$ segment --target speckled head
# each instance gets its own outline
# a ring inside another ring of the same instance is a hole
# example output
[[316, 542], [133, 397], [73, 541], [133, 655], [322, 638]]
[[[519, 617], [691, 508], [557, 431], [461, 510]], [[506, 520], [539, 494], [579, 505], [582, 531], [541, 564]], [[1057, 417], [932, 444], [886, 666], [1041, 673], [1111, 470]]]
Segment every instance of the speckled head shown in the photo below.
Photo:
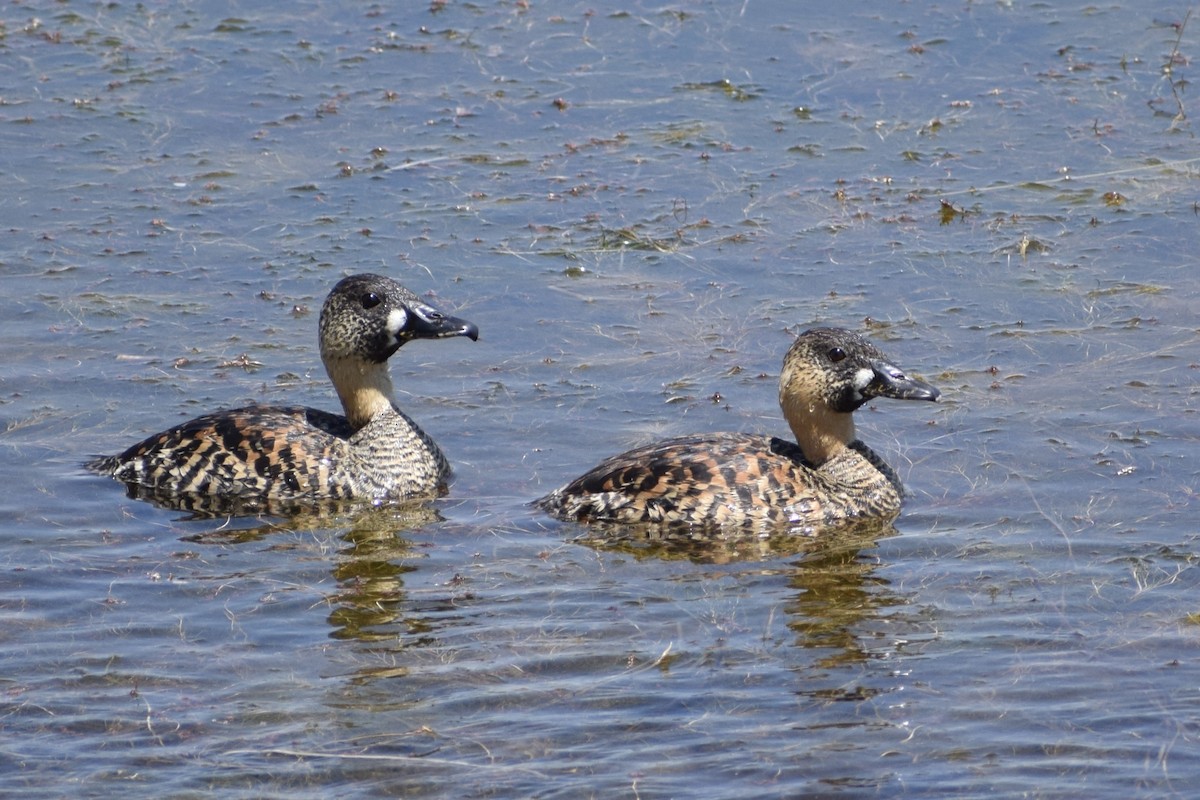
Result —
[[325, 302], [320, 316], [319, 333], [321, 354], [324, 360], [356, 359], [376, 363], [384, 362], [410, 339], [464, 336], [477, 341], [478, 329], [474, 324], [442, 313], [390, 278], [373, 274], [360, 274], [344, 278], [335, 285]]
[[815, 328], [800, 334], [785, 356], [780, 381], [780, 405], [807, 458], [818, 464], [855, 438], [851, 413], [873, 398], [888, 397], [898, 399], [936, 401], [941, 392], [929, 384], [907, 375], [897, 367], [873, 344], [851, 331], [837, 328]]
[[862, 337], [848, 330], [836, 328], [815, 328], [800, 334], [786, 355], [781, 380], [781, 402], [784, 394], [802, 391], [810, 403], [819, 401], [835, 412], [851, 413], [874, 397], [889, 397], [897, 399], [935, 401], [941, 393], [929, 384], [908, 376], [891, 362], [881, 350]]

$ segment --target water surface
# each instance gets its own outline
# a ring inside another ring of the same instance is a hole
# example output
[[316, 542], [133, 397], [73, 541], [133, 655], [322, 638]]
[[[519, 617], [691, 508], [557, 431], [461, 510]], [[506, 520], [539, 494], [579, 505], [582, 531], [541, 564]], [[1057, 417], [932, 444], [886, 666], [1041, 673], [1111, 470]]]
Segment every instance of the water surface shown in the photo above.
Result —
[[[1196, 599], [1196, 155], [1191, 87], [1198, 21], [1133, 5], [867, 3], [837, 11], [752, 0], [597, 8], [586, 4], [438, 3], [399, 8], [345, 4], [15, 4], [2, 11], [0, 90], [2, 314], [0, 560], [5, 566], [1, 784], [22, 796], [441, 797], [1015, 796], [1185, 797], [1200, 777], [1195, 716], [1200, 640]], [[458, 473], [451, 495], [423, 515], [388, 511], [330, 520], [198, 520], [125, 498], [116, 483], [81, 474], [78, 463], [204, 411], [254, 400], [335, 407], [315, 347], [316, 312], [337, 277], [367, 270], [387, 273], [481, 327], [481, 341], [415, 342], [391, 366], [404, 406], [445, 448]], [[939, 406], [877, 403], [860, 414], [860, 434], [897, 466], [913, 495], [896, 526], [810, 541], [592, 542], [524, 505], [612, 452], [661, 436], [716, 429], [782, 433], [774, 381], [792, 334], [816, 323], [860, 329], [944, 392]]]

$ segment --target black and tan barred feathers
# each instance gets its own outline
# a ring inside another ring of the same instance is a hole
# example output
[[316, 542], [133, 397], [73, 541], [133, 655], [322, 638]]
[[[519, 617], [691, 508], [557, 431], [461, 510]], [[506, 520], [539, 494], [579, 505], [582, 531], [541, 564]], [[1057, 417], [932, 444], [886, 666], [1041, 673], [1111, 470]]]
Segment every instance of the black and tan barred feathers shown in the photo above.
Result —
[[809, 531], [849, 520], [892, 517], [899, 511], [903, 493], [899, 479], [882, 459], [856, 438], [852, 413], [873, 397], [936, 401], [939, 390], [895, 368], [879, 349], [858, 335], [842, 329], [817, 328], [800, 335], [786, 355], [780, 379], [780, 405], [796, 441], [730, 432], [678, 437], [637, 448], [609, 458], [579, 478], [534, 502], [555, 517], [586, 522], [649, 524], [706, 528]]
[[131, 496], [143, 497], [171, 506], [198, 509], [243, 510], [268, 509], [282, 501], [316, 501], [345, 499], [396, 500], [434, 496], [444, 491], [451, 470], [439, 447], [396, 405], [386, 360], [406, 342], [416, 338], [479, 337], [476, 325], [444, 315], [390, 278], [365, 273], [340, 280], [326, 300], [320, 316], [319, 334], [321, 357], [342, 403], [345, 416], [303, 407], [252, 406], [205, 415], [145, 439], [119, 455], [89, 461], [88, 468], [125, 482]]
[[[474, 324], [441, 313], [389, 278], [368, 274], [346, 277], [333, 288], [322, 309], [319, 326], [320, 355], [343, 406], [344, 416], [300, 406], [251, 406], [202, 416], [150, 437], [117, 456], [95, 459], [87, 467], [125, 482], [129, 494], [174, 507], [209, 512], [292, 511], [297, 503], [349, 500], [387, 501], [434, 497], [444, 492], [451, 470], [439, 446], [396, 406], [387, 361], [404, 343], [416, 338], [479, 337]], [[899, 370], [872, 343], [842, 328], [817, 328], [799, 335], [784, 358], [778, 399], [794, 440], [747, 434], [718, 433], [679, 437], [640, 447], [609, 458], [580, 477], [534, 502], [561, 519], [609, 524], [646, 524], [695, 529], [809, 532], [850, 520], [893, 517], [899, 511], [904, 490], [892, 468], [855, 436], [853, 412], [875, 397], [935, 401], [939, 390]]]

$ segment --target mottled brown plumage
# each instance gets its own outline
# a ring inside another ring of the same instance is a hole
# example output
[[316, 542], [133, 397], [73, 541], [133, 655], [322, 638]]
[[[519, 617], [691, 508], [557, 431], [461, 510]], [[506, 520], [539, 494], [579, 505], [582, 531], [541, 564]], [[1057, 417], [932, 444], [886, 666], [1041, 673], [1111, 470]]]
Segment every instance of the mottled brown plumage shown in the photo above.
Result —
[[812, 531], [848, 520], [893, 517], [900, 509], [903, 490], [898, 478], [883, 460], [855, 437], [852, 412], [874, 397], [936, 401], [939, 391], [894, 367], [879, 349], [861, 337], [844, 329], [818, 328], [801, 334], [786, 354], [780, 379], [780, 404], [796, 442], [758, 435], [721, 433], [685, 436], [642, 446], [607, 459], [587, 473], [534, 503], [558, 518], [587, 522], [664, 525], [720, 529]]
[[345, 416], [304, 407], [251, 406], [204, 415], [152, 436], [116, 456], [94, 459], [86, 467], [125, 482], [130, 495], [173, 507], [209, 511], [243, 511], [274, 510], [295, 503], [332, 500], [399, 500], [434, 496], [444, 491], [451, 470], [441, 450], [395, 403], [386, 360], [407, 341], [417, 338], [478, 337], [478, 329], [469, 322], [442, 314], [390, 278], [365, 273], [340, 280], [325, 300], [318, 327], [322, 360], [343, 405]]

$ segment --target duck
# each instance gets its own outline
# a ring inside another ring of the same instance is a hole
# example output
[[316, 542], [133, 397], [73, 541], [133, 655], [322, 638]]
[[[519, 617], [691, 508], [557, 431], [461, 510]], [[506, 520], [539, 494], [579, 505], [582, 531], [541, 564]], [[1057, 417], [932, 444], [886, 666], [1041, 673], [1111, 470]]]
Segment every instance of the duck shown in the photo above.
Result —
[[706, 433], [672, 438], [641, 446], [608, 458], [578, 478], [534, 501], [534, 505], [556, 518], [573, 522], [684, 528], [691, 532], [750, 530], [763, 535], [780, 532], [812, 534], [831, 527], [863, 521], [895, 519], [905, 493], [896, 471], [855, 435], [854, 412], [876, 397], [937, 402], [939, 389], [900, 370], [874, 343], [844, 328], [817, 327], [799, 334], [785, 355], [780, 376], [779, 403], [793, 439], [745, 433]]
[[253, 512], [298, 502], [367, 500], [376, 503], [436, 497], [446, 493], [452, 468], [442, 450], [396, 403], [387, 360], [412, 339], [479, 338], [478, 326], [440, 311], [391, 278], [370, 273], [347, 276], [336, 283], [323, 303], [318, 325], [320, 357], [341, 403], [343, 414], [300, 406], [252, 405], [207, 414], [154, 434], [116, 455], [95, 458], [84, 464], [88, 470], [124, 482], [129, 496], [187, 510]]

